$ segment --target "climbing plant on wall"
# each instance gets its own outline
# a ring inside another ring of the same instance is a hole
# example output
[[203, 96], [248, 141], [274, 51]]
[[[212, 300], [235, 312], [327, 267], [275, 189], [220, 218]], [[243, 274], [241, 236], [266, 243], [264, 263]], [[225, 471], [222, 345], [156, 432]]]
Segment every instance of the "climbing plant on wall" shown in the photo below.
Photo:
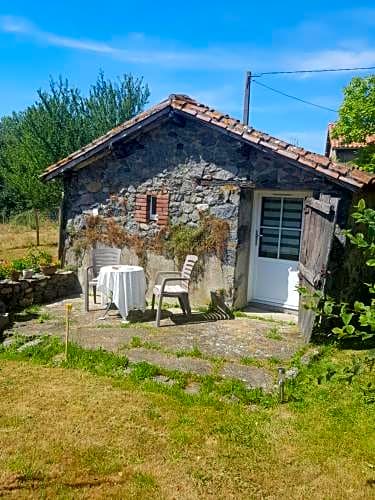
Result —
[[171, 226], [167, 226], [159, 230], [155, 236], [143, 236], [125, 231], [124, 227], [112, 218], [90, 215], [85, 218], [84, 227], [77, 233], [70, 231], [70, 235], [73, 241], [73, 248], [77, 254], [90, 248], [95, 247], [98, 243], [119, 248], [128, 247], [134, 251], [143, 267], [147, 265], [147, 251], [173, 258], [175, 258], [180, 266], [188, 253], [197, 255], [201, 259], [208, 255], [216, 255], [219, 259], [223, 259], [229, 235], [229, 225], [227, 221], [208, 215], [202, 215], [199, 223], [195, 226], [188, 226], [180, 224]]

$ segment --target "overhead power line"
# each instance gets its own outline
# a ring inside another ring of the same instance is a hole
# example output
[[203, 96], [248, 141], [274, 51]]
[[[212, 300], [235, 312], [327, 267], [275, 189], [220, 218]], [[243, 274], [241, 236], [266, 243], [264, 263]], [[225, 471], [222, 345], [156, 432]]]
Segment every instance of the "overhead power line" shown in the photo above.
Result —
[[305, 70], [283, 71], [276, 71], [264, 72], [252, 75], [252, 78], [263, 77], [261, 76], [270, 75], [292, 74], [317, 73], [333, 72], [356, 71], [371, 70], [375, 70], [375, 66], [370, 67], [365, 67], [343, 68], [321, 69]]
[[256, 80], [253, 80], [254, 83], [267, 89], [284, 96], [292, 99], [318, 108], [336, 113], [338, 112], [337, 110], [317, 104], [297, 97], [286, 93], [284, 92], [264, 84]]

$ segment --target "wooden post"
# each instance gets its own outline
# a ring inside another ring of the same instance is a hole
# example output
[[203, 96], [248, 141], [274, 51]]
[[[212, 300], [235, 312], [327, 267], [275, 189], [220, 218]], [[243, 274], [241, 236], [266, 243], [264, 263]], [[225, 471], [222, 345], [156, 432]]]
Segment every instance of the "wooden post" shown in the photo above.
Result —
[[285, 368], [281, 367], [279, 367], [278, 370], [278, 377], [279, 395], [279, 399], [280, 403], [283, 403], [285, 399]]
[[60, 261], [62, 268], [65, 264], [64, 259], [64, 226], [63, 228], [64, 220], [64, 194], [63, 192], [61, 199], [61, 200], [58, 211], [58, 223], [59, 227], [58, 246], [58, 258]]
[[72, 305], [71, 303], [67, 303], [66, 305], [65, 303], [65, 309], [66, 315], [65, 320], [65, 361], [69, 360], [68, 359], [68, 347], [70, 328], [70, 314], [72, 310]]
[[249, 125], [250, 97], [251, 76], [251, 72], [247, 71], [245, 75], [245, 85], [244, 96], [243, 117], [243, 124], [247, 126]]
[[34, 213], [36, 230], [36, 246], [39, 246], [40, 244], [40, 235], [39, 218], [39, 211], [38, 209], [34, 209]]

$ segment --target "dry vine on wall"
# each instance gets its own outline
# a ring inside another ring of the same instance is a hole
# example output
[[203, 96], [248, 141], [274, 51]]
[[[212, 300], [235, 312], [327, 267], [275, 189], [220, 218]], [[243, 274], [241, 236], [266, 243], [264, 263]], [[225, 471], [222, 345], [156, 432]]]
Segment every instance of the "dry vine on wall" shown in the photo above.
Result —
[[188, 252], [198, 256], [202, 266], [203, 257], [207, 255], [215, 255], [221, 260], [223, 259], [229, 234], [229, 226], [228, 222], [209, 215], [202, 215], [198, 225], [193, 227], [180, 224], [169, 227], [162, 228], [155, 237], [148, 236], [142, 237], [135, 234], [127, 233], [121, 225], [112, 218], [90, 215], [85, 218], [85, 228], [75, 235], [75, 241], [73, 247], [76, 253], [95, 247], [99, 243], [109, 246], [121, 248], [128, 247], [134, 251], [143, 267], [147, 267], [147, 251], [151, 251], [157, 254], [176, 259], [181, 266]]

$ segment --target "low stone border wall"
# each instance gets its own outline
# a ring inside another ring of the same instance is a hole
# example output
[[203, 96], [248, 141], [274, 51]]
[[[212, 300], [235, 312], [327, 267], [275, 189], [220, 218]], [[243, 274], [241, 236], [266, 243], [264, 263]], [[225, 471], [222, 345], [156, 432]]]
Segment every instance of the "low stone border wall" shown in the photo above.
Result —
[[78, 278], [76, 273], [71, 271], [63, 271], [50, 276], [45, 276], [40, 274], [34, 275], [32, 279], [21, 279], [17, 281], [4, 280], [0, 282], [0, 304], [3, 303], [7, 312], [24, 308], [32, 304], [40, 304], [49, 302], [76, 294], [82, 291]]

